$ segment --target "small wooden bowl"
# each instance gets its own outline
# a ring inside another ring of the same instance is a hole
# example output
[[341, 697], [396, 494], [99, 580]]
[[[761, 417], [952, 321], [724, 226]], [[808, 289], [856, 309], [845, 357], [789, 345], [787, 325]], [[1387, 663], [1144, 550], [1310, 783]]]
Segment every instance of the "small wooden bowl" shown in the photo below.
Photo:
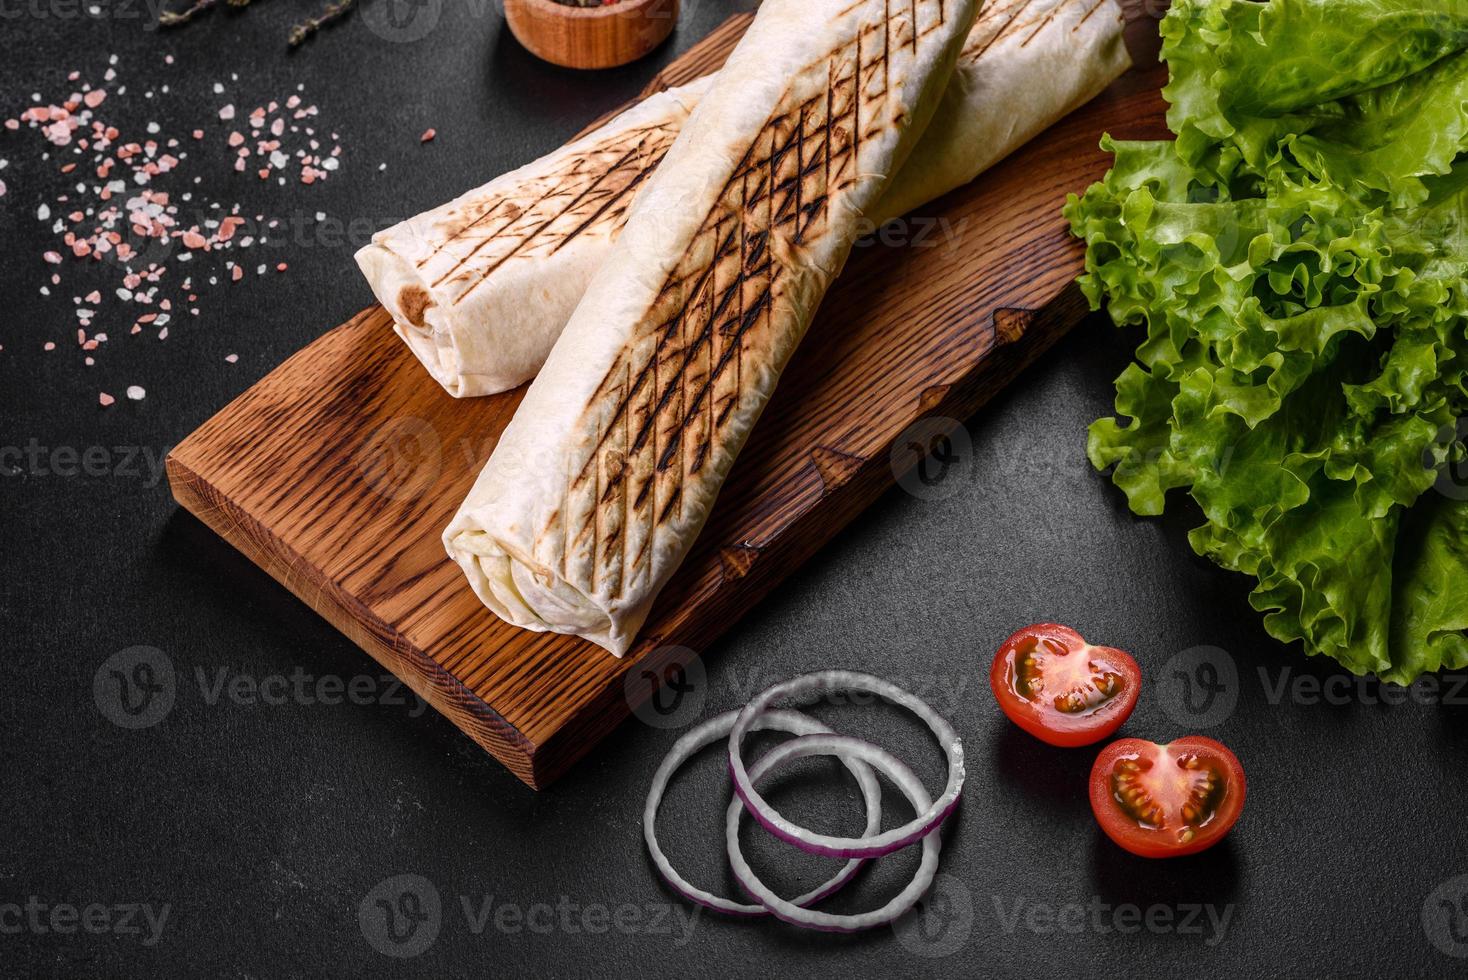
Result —
[[589, 7], [572, 6], [551, 0], [505, 0], [505, 16], [512, 33], [527, 49], [542, 59], [564, 67], [591, 69], [615, 67], [641, 58], [667, 38], [678, 20], [679, 0], [619, 0], [613, 3]]

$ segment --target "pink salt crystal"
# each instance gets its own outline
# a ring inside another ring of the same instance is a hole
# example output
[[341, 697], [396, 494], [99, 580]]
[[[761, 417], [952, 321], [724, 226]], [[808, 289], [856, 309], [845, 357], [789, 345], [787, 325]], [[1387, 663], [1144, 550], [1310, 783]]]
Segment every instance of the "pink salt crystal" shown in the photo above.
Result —
[[96, 109], [106, 98], [107, 94], [105, 90], [100, 89], [96, 89], [84, 95], [84, 101], [87, 107]]
[[192, 138], [196, 140], [202, 140], [204, 137], [204, 131], [200, 129], [196, 129], [192, 131]]
[[111, 406], [115, 401], [114, 397], [104, 392], [99, 392], [99, 404], [104, 407]]
[[235, 108], [232, 104], [228, 104], [219, 110], [218, 117], [225, 122], [235, 118]]
[[56, 346], [54, 342], [47, 341], [43, 346], [44, 351], [53, 351]]
[[432, 141], [436, 136], [436, 130], [433, 128], [429, 128], [424, 132], [420, 138], [420, 142], [425, 143]]
[[91, 304], [97, 304], [101, 302], [101, 296], [100, 291], [94, 290], [84, 297], [84, 302]]
[[231, 363], [231, 364], [236, 363], [238, 359], [238, 355], [231, 353], [225, 357], [226, 362]]

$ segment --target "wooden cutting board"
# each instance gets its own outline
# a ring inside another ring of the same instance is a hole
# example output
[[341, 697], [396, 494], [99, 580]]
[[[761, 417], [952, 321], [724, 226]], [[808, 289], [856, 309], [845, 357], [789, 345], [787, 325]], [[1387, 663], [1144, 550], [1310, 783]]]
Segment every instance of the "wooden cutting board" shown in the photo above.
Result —
[[[381, 307], [367, 309], [296, 354], [177, 445], [166, 462], [175, 499], [360, 645], [533, 788], [544, 787], [584, 754], [667, 679], [839, 531], [921, 458], [911, 428], [920, 422], [918, 445], [930, 447], [947, 420], [967, 418], [1084, 315], [1086, 305], [1072, 284], [1083, 256], [1059, 214], [1066, 195], [1103, 176], [1108, 161], [1096, 144], [1104, 132], [1137, 139], [1165, 137], [1156, 23], [1138, 8], [1127, 31], [1138, 66], [1105, 93], [973, 184], [927, 207], [905, 233], [927, 239], [895, 248], [872, 243], [856, 248], [727, 482], [695, 550], [660, 597], [636, 648], [621, 661], [583, 640], [511, 628], [482, 607], [439, 539], [523, 394], [457, 401], [444, 394], [396, 338]], [[734, 17], [659, 74], [648, 91], [680, 84], [718, 68], [750, 21]]]

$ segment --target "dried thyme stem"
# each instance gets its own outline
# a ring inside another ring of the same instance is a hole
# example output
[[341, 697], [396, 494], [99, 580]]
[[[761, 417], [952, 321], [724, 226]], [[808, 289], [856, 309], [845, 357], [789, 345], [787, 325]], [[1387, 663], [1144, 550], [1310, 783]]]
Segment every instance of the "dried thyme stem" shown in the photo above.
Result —
[[319, 15], [293, 27], [288, 38], [291, 49], [297, 47], [322, 28], [344, 17], [354, 7], [354, 0], [333, 0]]

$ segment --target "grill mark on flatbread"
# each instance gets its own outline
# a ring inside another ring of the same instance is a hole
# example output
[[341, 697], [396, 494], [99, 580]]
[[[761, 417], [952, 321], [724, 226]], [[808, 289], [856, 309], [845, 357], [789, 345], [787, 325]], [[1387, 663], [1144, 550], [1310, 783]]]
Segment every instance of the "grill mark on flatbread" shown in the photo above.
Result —
[[[602, 218], [613, 207], [625, 203], [628, 197], [653, 171], [654, 167], [643, 167], [620, 189], [567, 234], [561, 237], [550, 251], [552, 255]], [[468, 294], [467, 290], [459, 299]]]
[[1106, 5], [1106, 0], [1098, 0], [1079, 20], [1072, 28], [1072, 34], [1077, 33], [1086, 22], [1099, 10]]
[[[977, 46], [966, 46], [961, 56], [965, 59], [976, 61], [980, 59], [996, 44], [1013, 34], [1021, 16], [1032, 6], [1035, 0], [1018, 0], [1020, 1], [1006, 8], [994, 8], [994, 20], [1003, 14], [1009, 15], [1003, 25], [991, 35], [982, 39]], [[978, 26], [988, 26], [990, 22], [989, 8], [986, 8]], [[971, 35], [978, 34], [977, 28]]]
[[[543, 221], [533, 232], [520, 238], [513, 247], [483, 270], [475, 284], [481, 282], [506, 261], [521, 250], [558, 219], [569, 212], [605, 180], [617, 172], [629, 160], [638, 154], [638, 149], [634, 145], [614, 166], [611, 170], [600, 173], [584, 188], [577, 194], [565, 208]], [[434, 283], [435, 288], [476, 255], [493, 237], [482, 240], [466, 255]], [[472, 290], [472, 286], [455, 299], [455, 304]]]
[[1030, 42], [1034, 40], [1055, 17], [1062, 10], [1072, 5], [1073, 0], [1063, 0], [1051, 8], [1037, 23], [1034, 30], [1021, 42], [1021, 47], [1027, 47]]
[[[657, 530], [687, 506], [686, 481], [699, 477], [713, 458], [713, 443], [742, 399], [747, 338], [757, 330], [772, 331], [779, 288], [787, 268], [780, 256], [796, 251], [829, 215], [830, 201], [861, 177], [859, 158], [865, 125], [881, 120], [890, 92], [891, 30], [891, 0], [884, 0], [883, 24], [862, 24], [851, 41], [825, 58], [826, 83], [821, 93], [775, 113], [750, 143], [681, 260], [669, 271], [641, 326], [599, 384], [584, 417], [593, 435], [585, 460], [573, 464], [562, 501], [536, 540], [537, 549], [558, 533], [565, 558], [590, 534], [596, 565], [608, 565], [590, 576], [620, 596], [649, 559]], [[589, 485], [593, 513], [570, 516], [573, 495]], [[914, 49], [928, 32], [909, 22]], [[867, 43], [879, 28], [885, 33], [880, 45]], [[776, 249], [772, 236], [778, 236], [785, 247]]]
[[[676, 137], [678, 131], [662, 124], [615, 135], [614, 139], [588, 148], [584, 153], [568, 159], [566, 169], [543, 176], [547, 189], [529, 203], [506, 198], [496, 199], [477, 216], [443, 237], [442, 242], [415, 264], [421, 269], [454, 243], [470, 237], [468, 233], [503, 210], [509, 212], [507, 220], [489, 234], [477, 237], [474, 247], [430, 285], [435, 288], [450, 280], [490, 242], [501, 239], [525, 213], [530, 213], [563, 188], [565, 178], [595, 175], [590, 185], [572, 197], [567, 205], [530, 231], [522, 235], [512, 248], [486, 268], [464, 274], [467, 287], [450, 301], [456, 306], [506, 261], [540, 243], [547, 229], [574, 212], [583, 199], [606, 179], [627, 168], [634, 171], [593, 213], [569, 232], [554, 238], [553, 253], [609, 215], [617, 219], [625, 216], [632, 194], [657, 166]], [[944, 25], [945, 5], [940, 1], [938, 23], [922, 31], [917, 28], [916, 7], [920, 0], [913, 0], [911, 43], [915, 52], [921, 38]], [[621, 149], [630, 143], [631, 147], [609, 169], [598, 164], [598, 158]], [[879, 29], [871, 24], [858, 31], [858, 39]], [[845, 12], [857, 9], [870, 0], [857, 0]], [[648, 138], [659, 137], [649, 149]], [[883, 57], [884, 72], [888, 70], [887, 58]], [[889, 30], [887, 18], [880, 29]]]
[[[598, 163], [600, 158], [618, 151], [630, 145], [634, 148], [646, 144], [650, 136], [658, 136], [658, 143], [665, 149], [676, 139], [677, 129], [660, 123], [624, 132], [617, 133], [607, 140], [589, 147], [581, 154], [568, 158], [563, 169], [544, 175], [541, 179], [551, 190], [563, 188], [567, 178], [583, 176], [606, 170], [605, 166]], [[428, 256], [417, 263], [420, 268], [454, 241], [466, 236], [469, 232], [507, 203], [516, 205], [522, 212], [529, 209], [522, 201], [499, 196], [483, 202], [487, 205], [479, 215], [446, 233], [444, 241], [430, 252]], [[641, 169], [653, 167], [663, 154], [659, 153], [650, 163], [644, 163]]]

